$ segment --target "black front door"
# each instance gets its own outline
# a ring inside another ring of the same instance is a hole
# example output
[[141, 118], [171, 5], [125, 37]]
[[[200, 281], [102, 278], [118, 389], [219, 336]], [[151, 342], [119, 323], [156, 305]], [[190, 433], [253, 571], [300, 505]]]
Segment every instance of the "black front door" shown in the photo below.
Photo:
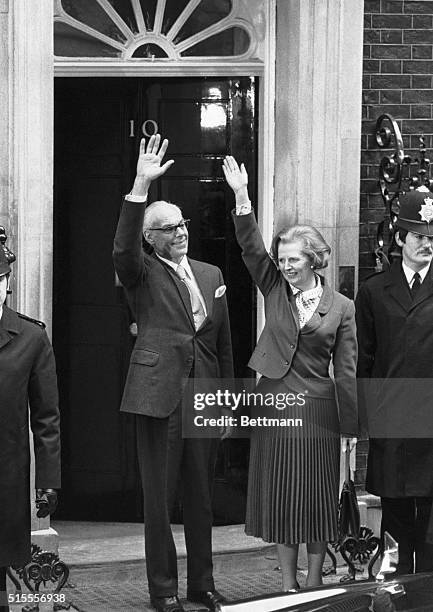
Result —
[[[229, 152], [246, 163], [249, 170], [252, 197], [255, 202], [256, 148], [255, 83], [253, 79], [129, 79], [125, 78], [59, 79], [55, 88], [55, 115], [54, 310], [53, 341], [57, 359], [61, 400], [63, 455], [63, 489], [60, 516], [77, 520], [142, 520], [141, 495], [136, 462], [134, 420], [131, 415], [119, 414], [118, 410], [134, 338], [130, 330], [133, 322], [122, 289], [116, 282], [111, 259], [112, 242], [123, 195], [131, 188], [140, 138], [157, 130], [171, 141], [167, 158], [175, 159], [174, 167], [151, 189], [150, 200], [165, 199], [179, 204], [191, 222], [190, 256], [220, 266], [225, 277], [231, 320], [236, 374], [240, 377], [248, 375], [246, 366], [255, 338], [255, 313], [253, 287], [241, 260], [234, 236], [230, 210], [234, 201], [223, 180], [221, 166], [223, 156]], [[214, 506], [216, 522], [242, 522], [248, 449], [245, 440], [234, 440], [222, 444], [218, 462]]]

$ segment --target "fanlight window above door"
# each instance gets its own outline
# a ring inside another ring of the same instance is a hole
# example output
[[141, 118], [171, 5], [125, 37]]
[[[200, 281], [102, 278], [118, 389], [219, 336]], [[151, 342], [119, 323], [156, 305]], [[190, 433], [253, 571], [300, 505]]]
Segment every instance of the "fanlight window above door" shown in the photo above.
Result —
[[161, 0], [54, 0], [55, 5], [54, 26], [54, 42], [55, 56], [61, 60], [79, 59], [132, 61], [136, 59], [152, 61], [159, 60], [197, 60], [207, 58], [244, 60], [258, 57], [255, 53], [260, 35], [251, 13], [260, 2], [255, 0]]

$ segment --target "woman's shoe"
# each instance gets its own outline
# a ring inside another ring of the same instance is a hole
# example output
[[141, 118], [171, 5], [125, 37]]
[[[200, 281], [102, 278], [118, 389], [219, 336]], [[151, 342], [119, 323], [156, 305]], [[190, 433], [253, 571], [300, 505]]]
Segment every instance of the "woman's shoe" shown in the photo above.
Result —
[[289, 589], [283, 592], [290, 593], [295, 593], [299, 591], [301, 587], [300, 586], [298, 582], [296, 580], [296, 587]]

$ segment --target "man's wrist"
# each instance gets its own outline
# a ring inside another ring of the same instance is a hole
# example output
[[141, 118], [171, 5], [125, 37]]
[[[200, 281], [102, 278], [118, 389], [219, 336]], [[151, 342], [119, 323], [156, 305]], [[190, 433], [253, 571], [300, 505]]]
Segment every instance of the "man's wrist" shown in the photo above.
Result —
[[125, 196], [125, 200], [137, 203], [145, 203], [147, 200], [147, 194], [143, 196], [141, 195], [134, 195], [131, 190], [131, 192]]
[[139, 198], [146, 199], [151, 182], [148, 178], [137, 176], [134, 181], [133, 187], [129, 195]]

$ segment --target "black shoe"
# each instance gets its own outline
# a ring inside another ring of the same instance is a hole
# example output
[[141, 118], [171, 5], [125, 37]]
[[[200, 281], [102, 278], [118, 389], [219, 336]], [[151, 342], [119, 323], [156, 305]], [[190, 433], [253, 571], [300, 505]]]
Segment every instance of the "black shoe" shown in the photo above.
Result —
[[204, 591], [197, 590], [187, 589], [187, 599], [192, 602], [204, 604], [209, 610], [216, 611], [217, 609], [217, 604], [223, 604], [228, 601], [216, 590]]
[[168, 596], [166, 597], [151, 597], [151, 605], [159, 612], [185, 612], [184, 609], [177, 596]]

